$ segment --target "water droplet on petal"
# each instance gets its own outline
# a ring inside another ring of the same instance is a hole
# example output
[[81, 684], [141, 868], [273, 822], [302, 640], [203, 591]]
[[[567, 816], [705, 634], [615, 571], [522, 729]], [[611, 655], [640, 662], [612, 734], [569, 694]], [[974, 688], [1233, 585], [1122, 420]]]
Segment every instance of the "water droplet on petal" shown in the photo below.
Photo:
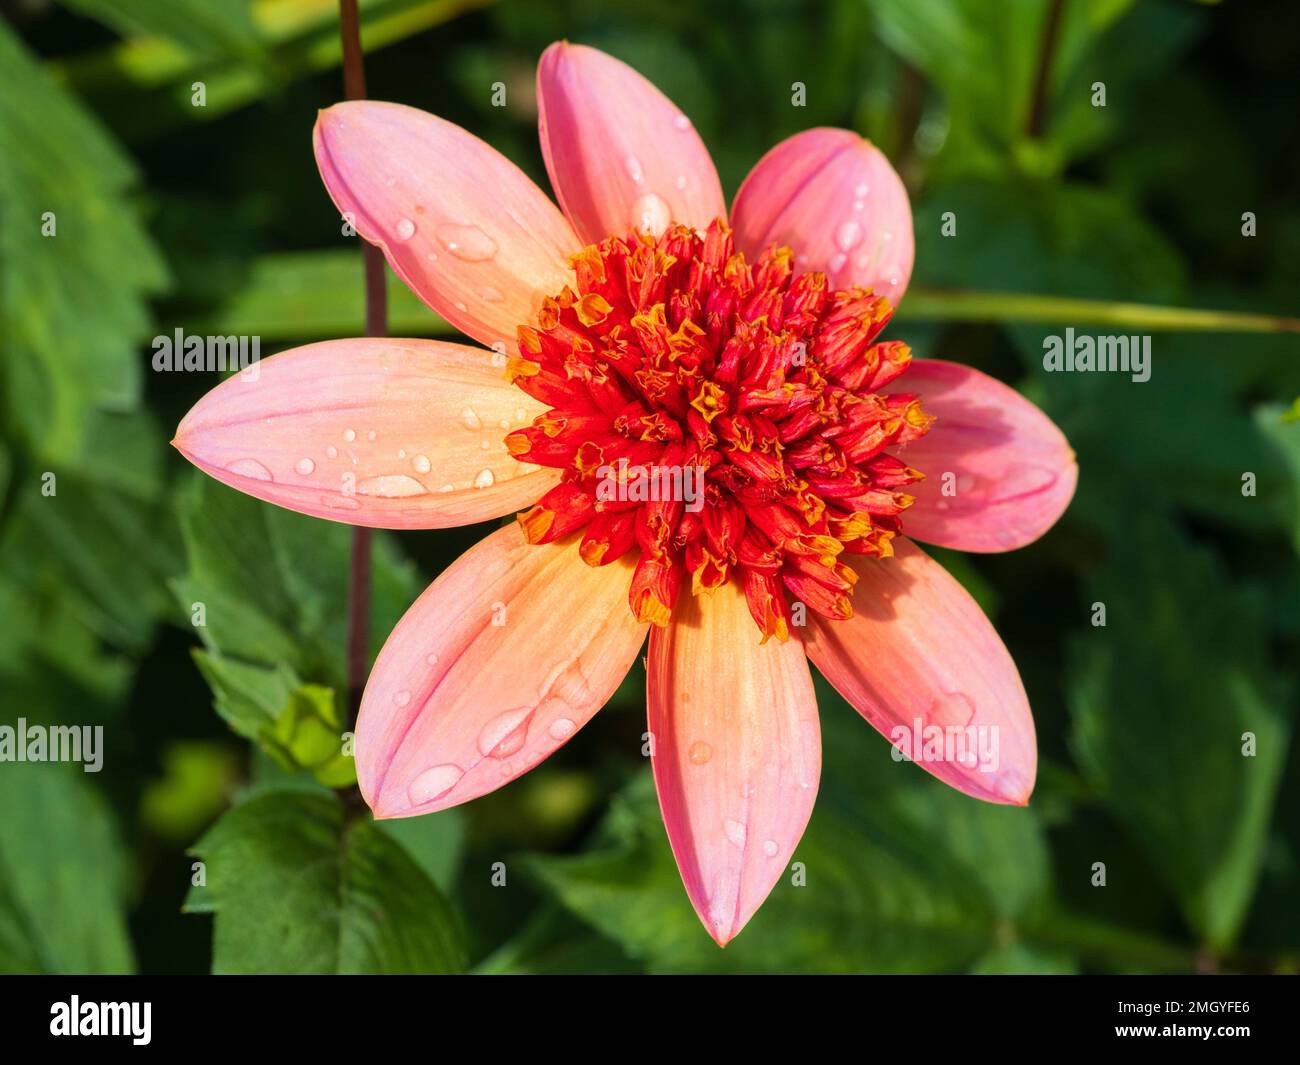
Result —
[[847, 256], [842, 253], [837, 253], [829, 261], [828, 267], [831, 272], [838, 272], [843, 268], [847, 261]]
[[405, 474], [391, 474], [364, 479], [357, 484], [357, 491], [361, 494], [392, 498], [408, 497], [425, 494], [427, 490], [420, 482]]
[[397, 692], [394, 696], [394, 702], [398, 707], [406, 706], [410, 701], [411, 696], [409, 691], [405, 690]]
[[689, 751], [689, 757], [692, 763], [698, 765], [702, 765], [707, 763], [711, 760], [713, 752], [711, 747], [708, 743], [702, 742], [696, 742], [691, 747]]
[[533, 707], [520, 707], [498, 715], [488, 722], [481, 731], [478, 738], [478, 749], [484, 757], [505, 758], [518, 752], [524, 745], [528, 724], [535, 710]]
[[338, 449], [333, 445], [328, 445], [326, 448], [326, 456], [331, 459], [337, 458], [338, 454]]
[[331, 496], [322, 496], [320, 500], [322, 504], [333, 509], [344, 510], [359, 510], [362, 504], [353, 495], [333, 495]]
[[460, 417], [462, 423], [470, 430], [477, 430], [482, 428], [482, 423], [476, 411], [467, 407], [462, 410]]
[[425, 657], [426, 664], [433, 666], [437, 664], [439, 659], [437, 653], [430, 653]]
[[395, 235], [398, 240], [404, 242], [408, 240], [415, 234], [416, 230], [415, 223], [408, 218], [400, 218], [396, 224], [395, 229]]
[[473, 484], [475, 488], [482, 489], [489, 487], [494, 483], [495, 478], [491, 470], [485, 468], [478, 473], [475, 478]]
[[663, 198], [654, 193], [647, 193], [636, 200], [632, 207], [631, 225], [634, 229], [657, 236], [663, 233], [671, 222], [671, 210]]
[[863, 199], [868, 195], [869, 187], [867, 183], [863, 182], [857, 185], [854, 191], [855, 198], [859, 199]]
[[315, 463], [311, 458], [305, 457], [297, 461], [295, 467], [295, 471], [302, 476], [307, 476], [313, 473], [315, 469]]
[[465, 262], [479, 262], [494, 258], [498, 248], [496, 241], [476, 225], [443, 224], [435, 228], [435, 236], [448, 252]]
[[639, 159], [634, 155], [627, 155], [625, 162], [629, 175], [634, 182], [639, 184], [644, 181], [644, 173]]
[[238, 475], [264, 481], [273, 481], [273, 476], [267, 467], [258, 461], [250, 458], [243, 458], [235, 461], [227, 467], [228, 471]]
[[448, 483], [441, 486], [438, 492], [445, 493], [449, 493], [455, 490], [453, 484]]
[[673, 121], [676, 128], [683, 131], [691, 128], [691, 120], [683, 113], [678, 113], [675, 117]]
[[501, 292], [497, 289], [491, 286], [483, 286], [478, 291], [478, 295], [484, 302], [501, 302], [504, 298]]
[[856, 220], [850, 219], [839, 226], [836, 231], [835, 238], [836, 246], [843, 252], [849, 252], [861, 242], [864, 234], [862, 225]]
[[417, 473], [424, 474], [430, 472], [431, 466], [431, 462], [427, 456], [421, 454], [415, 456], [412, 460], [412, 465]]
[[746, 826], [742, 823], [735, 820], [729, 819], [724, 822], [724, 828], [727, 839], [736, 846], [741, 847], [745, 845], [747, 833]]
[[344, 431], [343, 438], [346, 442], [353, 442], [356, 438], [356, 431], [350, 428]]
[[552, 722], [548, 728], [548, 732], [551, 737], [557, 740], [565, 739], [575, 731], [576, 727], [575, 723], [571, 720], [567, 718], [557, 718]]
[[373, 430], [367, 432], [367, 440], [373, 442], [377, 437], [377, 432]]
[[779, 851], [779, 846], [775, 840], [770, 839], [763, 842], [763, 851], [766, 856], [771, 857], [775, 857]]
[[443, 764], [428, 769], [419, 774], [408, 787], [408, 798], [415, 806], [444, 797], [459, 781], [465, 774], [457, 765]]

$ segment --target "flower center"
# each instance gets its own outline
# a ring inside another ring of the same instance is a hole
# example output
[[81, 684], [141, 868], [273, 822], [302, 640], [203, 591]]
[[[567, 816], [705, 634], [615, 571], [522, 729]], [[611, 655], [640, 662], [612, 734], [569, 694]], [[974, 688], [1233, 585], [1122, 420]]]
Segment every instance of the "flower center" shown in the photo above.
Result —
[[703, 236], [686, 226], [672, 225], [658, 239], [637, 232], [589, 246], [572, 259], [577, 284], [544, 301], [534, 324], [519, 327], [519, 356], [511, 361], [512, 381], [552, 409], [505, 439], [517, 460], [563, 469], [563, 481], [519, 519], [530, 543], [544, 544], [584, 529], [580, 553], [590, 565], [605, 565], [636, 549], [639, 554], [629, 593], [636, 618], [664, 626], [686, 579], [695, 595], [736, 578], [763, 635], [784, 638], [805, 607], [833, 620], [850, 617], [854, 571], [837, 558], [842, 552], [888, 557], [912, 497], [899, 490], [923, 476], [885, 450], [924, 435], [931, 422], [914, 395], [877, 391], [907, 370], [911, 350], [899, 341], [874, 342], [894, 310], [888, 300], [860, 287], [830, 291], [824, 273], [797, 273], [790, 248], [769, 247], [752, 266], [736, 251], [728, 225], [716, 219]]

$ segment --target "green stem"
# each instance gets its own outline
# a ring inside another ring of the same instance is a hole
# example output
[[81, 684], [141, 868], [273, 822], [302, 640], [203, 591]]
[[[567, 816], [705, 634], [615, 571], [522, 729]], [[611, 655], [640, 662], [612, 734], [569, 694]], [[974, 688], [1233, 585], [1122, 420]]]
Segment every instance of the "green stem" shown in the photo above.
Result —
[[1300, 319], [1264, 314], [1209, 310], [1029, 294], [912, 288], [908, 290], [902, 305], [903, 316], [908, 319], [929, 321], [1012, 322], [1081, 326], [1103, 325], [1157, 331], [1275, 333], [1300, 333]]

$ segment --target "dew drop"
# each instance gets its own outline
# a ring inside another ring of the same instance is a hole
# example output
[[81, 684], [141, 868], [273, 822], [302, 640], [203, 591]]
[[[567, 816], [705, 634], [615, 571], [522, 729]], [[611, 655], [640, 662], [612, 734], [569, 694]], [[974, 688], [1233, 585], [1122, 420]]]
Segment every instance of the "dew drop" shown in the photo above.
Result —
[[843, 268], [847, 261], [847, 256], [842, 253], [836, 253], [830, 260], [828, 265], [831, 272], [837, 272]]
[[507, 429], [510, 427], [510, 420], [507, 418], [502, 418], [499, 422], [500, 428]]
[[549, 735], [554, 739], [559, 740], [565, 739], [575, 731], [576, 727], [575, 723], [571, 720], [567, 718], [557, 718], [549, 725], [548, 730]]
[[625, 162], [629, 175], [634, 182], [640, 185], [644, 180], [644, 173], [639, 159], [634, 155], [627, 155]]
[[373, 430], [367, 432], [367, 440], [373, 442], [377, 437], [377, 432]]
[[476, 411], [468, 407], [463, 409], [460, 415], [461, 422], [470, 430], [477, 430], [482, 428], [482, 422]]
[[733, 844], [739, 847], [744, 847], [746, 841], [747, 833], [746, 826], [742, 823], [735, 820], [729, 819], [724, 822], [724, 828], [727, 839]]
[[479, 447], [483, 450], [490, 450], [491, 446], [491, 440], [482, 440]]
[[435, 236], [447, 251], [456, 257], [467, 262], [481, 262], [491, 259], [496, 255], [498, 248], [496, 241], [476, 225], [444, 224], [435, 228]]
[[338, 449], [333, 445], [328, 445], [326, 448], [326, 456], [331, 459], [337, 458], [338, 454]]
[[449, 792], [464, 776], [464, 772], [457, 765], [443, 764], [428, 769], [419, 774], [408, 787], [408, 798], [415, 806], [441, 798]]
[[475, 488], [482, 489], [490, 487], [494, 482], [495, 478], [491, 470], [485, 468], [478, 473], [473, 482]]
[[431, 262], [435, 262], [438, 260], [438, 256], [436, 252], [431, 251], [427, 253], [426, 259]]
[[343, 439], [347, 442], [353, 442], [356, 438], [356, 431], [350, 428], [343, 432]]
[[491, 286], [483, 286], [478, 291], [479, 298], [486, 302], [501, 302], [504, 298], [501, 292], [497, 289]]
[[438, 492], [445, 493], [449, 493], [455, 490], [453, 484], [448, 483], [441, 486]]
[[634, 229], [657, 236], [663, 233], [671, 222], [671, 212], [667, 203], [655, 193], [647, 193], [636, 200], [633, 204], [631, 222]]
[[707, 763], [711, 760], [713, 752], [711, 747], [708, 743], [702, 742], [696, 742], [691, 747], [689, 751], [689, 757], [692, 763], [698, 765], [702, 765]]
[[461, 312], [467, 312], [467, 305], [462, 301], [457, 300], [454, 304], [455, 309]]
[[405, 474], [390, 474], [364, 479], [357, 484], [357, 491], [361, 494], [392, 498], [401, 498], [425, 494], [426, 489], [420, 482]]
[[683, 113], [678, 113], [673, 120], [674, 126], [679, 130], [686, 130], [690, 129], [692, 124], [689, 118]]
[[855, 187], [854, 194], [855, 198], [860, 200], [865, 198], [868, 194], [869, 190], [869, 186], [866, 182], [862, 182]]
[[322, 496], [320, 501], [324, 505], [333, 509], [344, 510], [360, 510], [361, 504], [353, 495], [333, 495], [331, 496]]
[[431, 466], [431, 462], [427, 456], [421, 454], [415, 456], [412, 460], [412, 465], [417, 473], [424, 474], [430, 472]]
[[526, 739], [527, 727], [535, 710], [533, 707], [521, 707], [504, 712], [496, 716], [485, 725], [478, 737], [478, 750], [484, 757], [505, 758], [518, 752], [523, 746]]
[[763, 844], [763, 851], [766, 856], [771, 857], [775, 857], [779, 851], [779, 846], [775, 840], [767, 839]]
[[397, 692], [394, 696], [394, 703], [400, 707], [406, 706], [410, 701], [411, 696], [409, 691], [405, 690]]
[[273, 481], [273, 476], [266, 466], [256, 460], [249, 458], [243, 458], [235, 461], [227, 467], [228, 471], [239, 475], [263, 481]]
[[863, 239], [863, 227], [857, 220], [851, 219], [839, 225], [836, 231], [835, 242], [840, 251], [847, 253], [857, 246]]
[[408, 240], [415, 234], [416, 230], [415, 223], [408, 218], [400, 218], [396, 224], [395, 230], [395, 234], [398, 240], [404, 242]]
[[313, 473], [315, 469], [315, 464], [312, 459], [305, 457], [297, 461], [295, 468], [296, 472], [302, 476], [307, 476]]
[[425, 659], [427, 665], [434, 666], [438, 663], [438, 655], [435, 653], [429, 653]]

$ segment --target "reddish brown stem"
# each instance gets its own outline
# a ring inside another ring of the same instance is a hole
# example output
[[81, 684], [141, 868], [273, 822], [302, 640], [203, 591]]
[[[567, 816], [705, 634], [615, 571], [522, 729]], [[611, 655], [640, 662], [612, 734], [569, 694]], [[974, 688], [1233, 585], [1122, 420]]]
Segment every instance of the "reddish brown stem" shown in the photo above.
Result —
[[[356, 719], [369, 666], [369, 622], [371, 579], [371, 529], [357, 526], [353, 529], [348, 589], [347, 663], [348, 713], [344, 728], [351, 729]], [[365, 99], [364, 60], [360, 37], [359, 16], [356, 0], [340, 0], [340, 25], [345, 95], [348, 100]], [[366, 336], [383, 336], [387, 334], [387, 314], [384, 263], [380, 249], [368, 243], [363, 245], [366, 305]]]

